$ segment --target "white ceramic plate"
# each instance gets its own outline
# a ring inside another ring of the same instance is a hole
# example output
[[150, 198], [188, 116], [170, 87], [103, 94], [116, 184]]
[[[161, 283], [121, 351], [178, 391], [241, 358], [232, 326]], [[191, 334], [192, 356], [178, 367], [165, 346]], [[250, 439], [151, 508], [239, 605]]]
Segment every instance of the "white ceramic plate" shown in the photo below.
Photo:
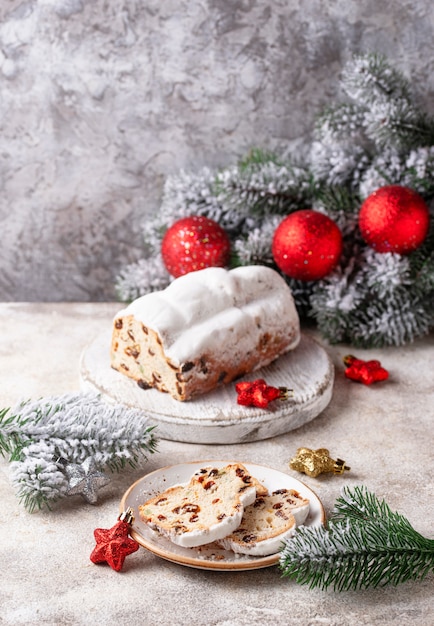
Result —
[[[201, 569], [214, 570], [249, 570], [271, 566], [278, 563], [279, 553], [263, 557], [259, 557], [237, 554], [221, 548], [215, 544], [194, 548], [182, 548], [156, 533], [140, 520], [138, 507], [147, 500], [171, 486], [188, 482], [192, 475], [201, 467], [212, 466], [219, 468], [238, 461], [222, 461], [208, 460], [164, 467], [146, 475], [134, 483], [126, 492], [121, 501], [121, 512], [131, 506], [135, 517], [132, 527], [131, 536], [144, 548], [165, 559], [182, 565]], [[282, 472], [260, 465], [243, 463], [250, 474], [258, 479], [270, 492], [282, 488], [295, 489], [304, 497], [310, 499], [310, 512], [304, 525], [311, 526], [325, 524], [325, 514], [323, 506], [316, 494], [300, 481]]]

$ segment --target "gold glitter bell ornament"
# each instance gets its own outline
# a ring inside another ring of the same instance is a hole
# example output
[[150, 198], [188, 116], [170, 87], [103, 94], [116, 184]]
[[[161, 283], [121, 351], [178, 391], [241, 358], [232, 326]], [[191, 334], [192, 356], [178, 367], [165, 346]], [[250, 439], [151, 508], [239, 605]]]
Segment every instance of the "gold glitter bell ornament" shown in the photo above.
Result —
[[289, 464], [292, 469], [306, 474], [311, 477], [316, 477], [323, 473], [327, 473], [342, 474], [350, 469], [342, 459], [332, 459], [328, 450], [324, 448], [314, 450], [302, 447], [298, 449], [295, 457], [290, 460]]

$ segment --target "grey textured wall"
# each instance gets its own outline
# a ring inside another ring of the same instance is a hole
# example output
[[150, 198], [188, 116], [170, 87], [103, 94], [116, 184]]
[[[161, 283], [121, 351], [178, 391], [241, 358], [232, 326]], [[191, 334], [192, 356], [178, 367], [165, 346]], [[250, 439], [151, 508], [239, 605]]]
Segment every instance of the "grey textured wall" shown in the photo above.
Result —
[[352, 53], [374, 51], [387, 54], [419, 86], [424, 107], [434, 112], [434, 9], [430, 0], [162, 0], [3, 0], [0, 4], [0, 108], [1, 139], [0, 162], [1, 196], [0, 299], [14, 301], [105, 300], [114, 298], [113, 280], [122, 266], [141, 257], [140, 223], [157, 209], [165, 176], [182, 168], [228, 165], [253, 146], [273, 148], [308, 137], [315, 114], [329, 101], [335, 99], [339, 70]]

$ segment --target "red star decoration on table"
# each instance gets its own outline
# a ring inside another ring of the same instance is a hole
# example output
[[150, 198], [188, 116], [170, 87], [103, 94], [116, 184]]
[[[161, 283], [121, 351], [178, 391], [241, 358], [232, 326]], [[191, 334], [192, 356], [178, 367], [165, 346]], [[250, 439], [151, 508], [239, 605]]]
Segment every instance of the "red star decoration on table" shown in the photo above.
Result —
[[240, 382], [235, 385], [235, 389], [238, 395], [237, 401], [239, 405], [248, 406], [254, 406], [260, 408], [267, 408], [269, 403], [277, 399], [286, 399], [290, 391], [283, 387], [278, 388], [267, 385], [264, 379], [257, 379], [253, 381]]
[[94, 536], [97, 543], [90, 556], [90, 560], [94, 563], [99, 563], [106, 562], [116, 571], [121, 571], [126, 556], [138, 550], [139, 544], [134, 540], [129, 537], [130, 526], [127, 522], [119, 520], [111, 529], [95, 529]]
[[343, 360], [345, 365], [346, 365], [345, 376], [350, 379], [368, 385], [388, 379], [389, 375], [388, 371], [382, 367], [380, 361], [376, 360], [372, 360], [366, 361], [359, 359], [352, 355], [346, 355]]

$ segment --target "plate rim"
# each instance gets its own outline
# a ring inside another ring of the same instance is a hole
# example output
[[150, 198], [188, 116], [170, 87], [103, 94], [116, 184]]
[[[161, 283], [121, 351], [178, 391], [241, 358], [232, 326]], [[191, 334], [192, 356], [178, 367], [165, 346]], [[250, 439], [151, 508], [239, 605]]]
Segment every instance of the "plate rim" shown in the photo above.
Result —
[[[257, 557], [245, 555], [240, 555], [239, 561], [201, 560], [196, 557], [190, 557], [170, 552], [148, 540], [139, 531], [134, 529], [134, 519], [131, 526], [130, 535], [143, 548], [165, 560], [181, 565], [198, 569], [220, 571], [243, 571], [269, 567], [278, 563], [280, 556], [280, 552], [270, 555]], [[152, 476], [175, 470], [182, 466], [201, 466], [213, 464], [219, 464], [241, 463], [248, 468], [257, 467], [262, 470], [275, 472], [294, 482], [312, 494], [319, 506], [320, 524], [325, 526], [326, 516], [324, 505], [315, 491], [303, 482], [282, 471], [266, 465], [236, 460], [226, 460], [207, 459], [198, 461], [189, 461], [164, 466], [147, 473], [132, 483], [124, 493], [119, 504], [120, 514], [127, 509], [126, 503], [130, 494], [139, 484]]]

